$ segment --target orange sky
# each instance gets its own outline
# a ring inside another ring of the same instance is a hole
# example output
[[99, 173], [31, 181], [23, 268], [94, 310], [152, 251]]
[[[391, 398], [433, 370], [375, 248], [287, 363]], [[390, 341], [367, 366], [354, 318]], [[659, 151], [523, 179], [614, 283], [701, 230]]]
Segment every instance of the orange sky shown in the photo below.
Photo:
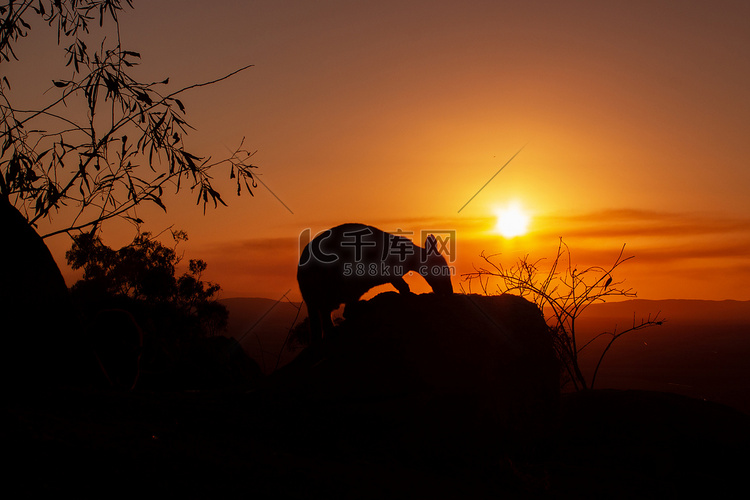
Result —
[[[120, 20], [124, 45], [143, 54], [141, 71], [148, 81], [171, 76], [170, 88], [213, 79], [248, 63], [256, 66], [232, 79], [185, 95], [188, 117], [195, 129], [188, 142], [201, 153], [220, 158], [244, 136], [265, 183], [284, 204], [260, 186], [253, 197], [234, 198], [231, 183], [223, 184], [229, 207], [203, 213], [192, 194], [168, 199], [169, 212], [141, 209], [147, 230], [158, 232], [171, 225], [186, 230], [191, 238], [182, 248], [187, 258], [204, 258], [209, 265], [206, 277], [223, 285], [225, 296], [280, 296], [288, 290], [298, 299], [295, 278], [298, 234], [307, 227], [316, 232], [343, 222], [362, 222], [390, 230], [455, 229], [457, 273], [469, 272], [483, 250], [509, 259], [528, 253], [537, 258], [553, 256], [561, 236], [582, 264], [611, 264], [623, 244], [634, 258], [619, 274], [643, 298], [750, 299], [750, 140], [750, 4], [742, 1], [621, 2], [379, 1], [228, 1], [164, 0], [140, 3]], [[516, 200], [534, 215], [529, 235], [509, 241], [491, 232], [493, 209]], [[104, 227], [104, 242], [117, 247], [132, 239], [132, 227], [116, 223]], [[19, 49], [19, 57], [49, 61], [38, 45], [51, 38], [41, 34]], [[62, 236], [46, 240], [61, 265], [70, 240]], [[525, 144], [523, 151], [459, 213], [459, 209]], [[35, 80], [45, 63], [17, 70], [14, 77]], [[76, 275], [63, 269], [70, 285]]]

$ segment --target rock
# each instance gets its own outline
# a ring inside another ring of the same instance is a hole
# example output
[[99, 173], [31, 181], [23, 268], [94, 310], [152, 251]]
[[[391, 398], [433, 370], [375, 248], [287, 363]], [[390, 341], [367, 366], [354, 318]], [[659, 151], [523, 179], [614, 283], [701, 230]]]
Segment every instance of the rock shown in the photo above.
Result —
[[8, 388], [36, 387], [41, 388], [78, 382], [82, 372], [94, 370], [93, 359], [88, 352], [83, 351], [80, 324], [61, 273], [43, 240], [28, 224], [24, 217], [4, 198], [0, 196], [0, 226], [3, 232], [3, 243], [0, 247], [0, 260], [4, 267], [0, 277], [0, 319], [2, 325], [3, 383]]
[[424, 443], [440, 442], [455, 454], [462, 449], [475, 453], [477, 448], [504, 439], [537, 433], [554, 414], [559, 397], [559, 367], [544, 319], [535, 305], [517, 296], [454, 295], [450, 296], [400, 294], [388, 292], [358, 303], [345, 312], [345, 321], [336, 328], [336, 336], [317, 343], [304, 350], [293, 362], [269, 377], [265, 390], [266, 398], [288, 398], [293, 411], [307, 412], [307, 418], [323, 426], [389, 426], [419, 442], [414, 448], [424, 449]]

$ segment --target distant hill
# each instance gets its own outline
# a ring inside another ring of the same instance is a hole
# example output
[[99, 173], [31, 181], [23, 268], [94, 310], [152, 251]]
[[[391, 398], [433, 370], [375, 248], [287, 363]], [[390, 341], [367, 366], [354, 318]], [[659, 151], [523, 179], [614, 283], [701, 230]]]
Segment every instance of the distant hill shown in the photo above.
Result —
[[[750, 301], [657, 300], [631, 300], [593, 306], [582, 315], [579, 325], [580, 340], [586, 341], [599, 332], [625, 329], [650, 314], [666, 320], [663, 325], [627, 334], [618, 339], [605, 358], [598, 376], [597, 388], [634, 389], [666, 391], [727, 404], [750, 414]], [[581, 354], [581, 366], [590, 374], [607, 340], [599, 339]]]
[[[671, 392], [727, 404], [750, 414], [750, 335], [750, 301], [658, 300], [635, 299], [591, 306], [581, 317], [579, 323], [579, 340], [583, 343], [597, 333], [628, 328], [636, 320], [657, 314], [667, 321], [661, 326], [631, 333], [620, 338], [609, 351], [600, 369], [596, 386], [602, 388], [654, 390]], [[234, 298], [221, 300], [230, 310], [228, 335], [238, 339], [249, 355], [258, 362], [266, 374], [273, 371], [279, 358], [279, 367], [286, 364], [298, 354], [282, 348], [298, 313], [299, 303], [281, 302], [264, 298]], [[606, 340], [601, 339], [587, 348], [581, 355], [581, 365], [586, 373], [591, 374]], [[307, 314], [303, 303], [297, 321], [304, 319]]]
[[722, 300], [723, 301], [673, 299], [659, 300], [633, 299], [629, 300], [599, 304], [593, 305], [586, 313], [585, 317], [620, 317], [632, 319], [634, 312], [638, 317], [661, 312], [660, 316], [670, 318], [674, 321], [699, 321], [710, 318], [712, 322], [731, 323], [741, 322], [746, 323], [750, 322], [750, 301]]

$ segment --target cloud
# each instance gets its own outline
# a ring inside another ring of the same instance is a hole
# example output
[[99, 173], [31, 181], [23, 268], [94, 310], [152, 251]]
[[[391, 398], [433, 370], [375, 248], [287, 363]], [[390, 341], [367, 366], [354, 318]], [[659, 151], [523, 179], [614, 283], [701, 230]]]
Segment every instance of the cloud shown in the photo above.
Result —
[[[641, 283], [640, 287], [648, 287], [656, 279], [675, 284], [676, 289], [670, 296], [682, 296], [679, 282], [701, 278], [719, 290], [732, 290], [720, 283], [736, 282], [742, 274], [750, 279], [750, 219], [728, 216], [623, 209], [566, 215], [557, 214], [538, 216], [534, 234], [516, 241], [517, 246], [533, 260], [553, 258], [560, 237], [569, 245], [574, 265], [587, 266], [594, 265], [607, 266], [613, 264], [625, 243], [624, 257], [635, 256], [623, 268], [623, 276]], [[237, 291], [250, 290], [254, 295], [275, 296], [276, 291], [296, 290], [296, 268], [299, 256], [299, 237], [297, 228], [289, 236], [269, 238], [248, 238], [205, 246], [193, 251], [209, 263], [207, 279], [218, 282], [227, 290]], [[509, 251], [506, 245], [489, 233], [494, 222], [493, 217], [479, 218], [450, 217], [444, 219], [426, 217], [403, 219], [384, 219], [367, 222], [388, 231], [402, 230], [415, 232], [412, 237], [416, 242], [422, 229], [456, 229], [459, 248], [456, 283], [461, 281], [460, 274], [471, 271], [473, 265], [479, 264], [479, 251], [496, 246], [503, 252]], [[512, 252], [499, 258], [513, 260]], [[327, 227], [311, 228], [315, 233]]]
[[[610, 210], [583, 215], [548, 217], [541, 232], [551, 236], [553, 226], [568, 243], [577, 239], [594, 240], [616, 240], [618, 244], [627, 244], [626, 249], [636, 256], [635, 263], [684, 263], [688, 260], [715, 260], [726, 259], [732, 261], [746, 260], [750, 254], [750, 219], [738, 217], [705, 214], [673, 213], [638, 210]], [[600, 242], [582, 251], [586, 257], [602, 257]]]
[[[750, 218], [734, 217], [694, 213], [679, 213], [631, 209], [613, 209], [587, 213], [566, 215], [562, 214], [545, 214], [534, 216], [532, 224], [533, 234], [537, 237], [546, 237], [571, 239], [576, 238], [608, 238], [619, 239], [625, 242], [632, 238], [645, 238], [696, 237], [710, 235], [718, 235], [745, 234], [750, 241]], [[371, 223], [384, 230], [391, 231], [399, 229], [418, 231], [425, 229], [455, 229], [466, 237], [472, 239], [490, 230], [495, 224], [494, 217], [451, 217], [446, 218], [424, 217], [414, 217], [407, 219], [384, 219]]]
[[675, 213], [627, 209], [620, 210], [608, 210], [578, 215], [555, 215], [538, 217], [538, 223], [541, 227], [541, 231], [549, 233], [555, 232], [566, 238], [581, 237], [591, 238], [664, 237], [676, 236], [683, 237], [740, 233], [745, 233], [750, 236], [750, 219], [702, 214]]

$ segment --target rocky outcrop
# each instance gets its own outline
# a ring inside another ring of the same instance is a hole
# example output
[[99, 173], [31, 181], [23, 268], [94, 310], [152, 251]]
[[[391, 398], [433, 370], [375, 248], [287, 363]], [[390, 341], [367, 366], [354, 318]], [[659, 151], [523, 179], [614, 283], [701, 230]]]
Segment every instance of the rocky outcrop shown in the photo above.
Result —
[[292, 412], [298, 411], [321, 426], [394, 426], [421, 442], [454, 442], [458, 448], [472, 449], [502, 439], [537, 432], [554, 413], [559, 396], [559, 368], [544, 319], [536, 306], [517, 296], [452, 295], [448, 296], [384, 293], [368, 301], [362, 301], [345, 311], [345, 321], [336, 328], [334, 336], [308, 347], [291, 363], [268, 378], [264, 395], [271, 398], [288, 398]]
[[6, 388], [47, 387], [62, 384], [73, 383], [79, 379], [81, 372], [95, 369], [90, 352], [83, 353], [81, 329], [61, 273], [43, 240], [28, 224], [24, 217], [4, 198], [0, 196], [0, 227], [2, 231], [2, 243], [0, 247], [0, 261], [3, 267], [0, 277], [0, 347], [3, 356], [2, 383]]

